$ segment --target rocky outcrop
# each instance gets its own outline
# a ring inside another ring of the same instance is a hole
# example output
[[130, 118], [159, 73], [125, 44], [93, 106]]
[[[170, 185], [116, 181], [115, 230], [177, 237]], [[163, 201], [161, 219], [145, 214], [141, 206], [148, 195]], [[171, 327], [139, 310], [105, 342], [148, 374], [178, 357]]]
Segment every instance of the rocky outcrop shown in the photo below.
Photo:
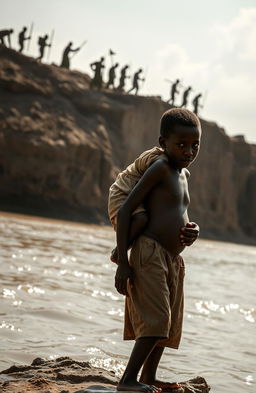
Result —
[[[158, 97], [148, 97], [124, 95], [109, 91], [93, 91], [88, 88], [90, 77], [81, 73], [43, 64], [0, 45], [0, 209], [17, 210], [78, 220], [93, 220], [107, 222], [106, 212], [108, 188], [113, 181], [118, 170], [122, 169], [144, 150], [157, 144], [160, 116], [169, 106]], [[242, 137], [230, 138], [217, 124], [202, 120], [203, 134], [202, 148], [197, 161], [193, 164], [190, 185], [192, 200], [189, 217], [199, 223], [205, 236], [235, 241], [256, 242], [255, 210], [251, 207], [255, 200], [256, 164], [256, 147], [245, 142]]]
[[[100, 368], [92, 367], [88, 362], [76, 361], [68, 357], [63, 357], [53, 360], [45, 360], [41, 358], [35, 358], [31, 365], [15, 365], [6, 370], [0, 371], [0, 388], [2, 393], [26, 393], [28, 392], [57, 393], [115, 393], [118, 380], [113, 371], [108, 371]], [[188, 381], [181, 383], [184, 388], [184, 393], [207, 393], [211, 390], [203, 377], [196, 377]]]

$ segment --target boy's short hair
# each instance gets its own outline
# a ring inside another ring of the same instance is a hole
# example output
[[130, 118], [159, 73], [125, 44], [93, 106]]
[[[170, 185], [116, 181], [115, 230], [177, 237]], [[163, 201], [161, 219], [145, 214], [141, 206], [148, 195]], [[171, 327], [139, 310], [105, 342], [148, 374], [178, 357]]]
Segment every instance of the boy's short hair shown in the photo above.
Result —
[[160, 123], [160, 135], [163, 137], [168, 137], [171, 132], [173, 131], [173, 127], [176, 123], [176, 125], [181, 125], [193, 127], [197, 127], [201, 130], [201, 126], [199, 118], [192, 112], [186, 109], [178, 108], [173, 108], [168, 110], [162, 115]]

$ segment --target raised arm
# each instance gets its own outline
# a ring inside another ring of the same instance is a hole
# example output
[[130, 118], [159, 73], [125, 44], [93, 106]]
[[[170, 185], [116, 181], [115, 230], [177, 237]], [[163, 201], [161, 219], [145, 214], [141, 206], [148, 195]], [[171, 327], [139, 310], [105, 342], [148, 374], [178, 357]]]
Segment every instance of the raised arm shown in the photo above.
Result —
[[132, 271], [129, 265], [127, 253], [128, 247], [128, 239], [131, 217], [132, 212], [143, 202], [145, 198], [156, 185], [161, 182], [168, 169], [165, 161], [158, 160], [149, 167], [132, 191], [118, 212], [117, 221], [117, 237], [118, 259], [118, 266], [115, 279], [115, 286], [118, 292], [127, 296], [127, 280], [132, 281]]
[[96, 63], [94, 62], [95, 63], [91, 63], [90, 66], [93, 71], [95, 70]]

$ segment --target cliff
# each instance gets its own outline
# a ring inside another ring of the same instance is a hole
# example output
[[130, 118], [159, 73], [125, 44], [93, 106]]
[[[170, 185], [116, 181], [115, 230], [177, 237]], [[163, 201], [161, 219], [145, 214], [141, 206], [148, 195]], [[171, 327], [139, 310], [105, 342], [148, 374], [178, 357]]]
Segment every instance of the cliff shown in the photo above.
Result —
[[[118, 170], [122, 169], [144, 150], [155, 145], [158, 139], [160, 116], [169, 106], [158, 97], [147, 97], [119, 94], [109, 91], [93, 91], [88, 88], [90, 78], [85, 74], [39, 63], [35, 59], [27, 57], [0, 45], [0, 205], [0, 209], [20, 211], [78, 220], [107, 222], [106, 212], [108, 188], [113, 181]], [[202, 119], [203, 137], [200, 155], [191, 168], [192, 174], [190, 184], [192, 200], [189, 217], [200, 224], [204, 236], [234, 241], [241, 241], [256, 244], [256, 215], [253, 205], [256, 195], [256, 146], [246, 143], [242, 137], [230, 138], [216, 123], [208, 122]]]

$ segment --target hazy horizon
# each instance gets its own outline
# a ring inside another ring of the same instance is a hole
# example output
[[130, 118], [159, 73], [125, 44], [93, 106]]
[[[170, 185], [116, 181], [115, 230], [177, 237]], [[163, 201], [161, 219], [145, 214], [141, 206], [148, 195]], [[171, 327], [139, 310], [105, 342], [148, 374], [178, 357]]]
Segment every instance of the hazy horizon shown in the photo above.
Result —
[[[114, 59], [121, 65], [128, 63], [133, 73], [141, 67], [145, 70], [146, 81], [139, 93], [143, 95], [160, 95], [166, 101], [169, 97], [170, 84], [165, 80], [181, 79], [184, 87], [193, 86], [193, 91], [189, 100], [198, 93], [202, 93], [204, 106], [199, 115], [204, 119], [217, 122], [230, 135], [243, 134], [248, 142], [256, 143], [255, 122], [256, 81], [255, 77], [256, 61], [255, 43], [256, 39], [256, 3], [252, 0], [217, 0], [213, 3], [209, 1], [197, 0], [191, 2], [182, 0], [178, 3], [166, 0], [153, 1], [149, 2], [144, 0], [121, 3], [116, 0], [102, 1], [75, 0], [71, 2], [67, 0], [26, 0], [5, 2], [1, 0], [0, 29], [13, 28], [12, 43], [13, 48], [18, 49], [17, 37], [23, 26], [29, 26], [34, 22], [34, 30], [29, 52], [23, 53], [34, 57], [38, 56], [37, 38], [42, 34], [50, 34], [54, 28], [54, 39], [49, 63], [60, 64], [63, 49], [71, 40], [76, 48], [85, 40], [89, 41], [82, 50], [73, 57], [70, 68], [91, 74], [89, 64], [102, 56], [106, 57], [105, 80], [110, 63], [108, 52], [110, 48], [116, 52]], [[177, 105], [181, 100], [181, 94], [177, 98]], [[128, 80], [127, 89], [131, 86]]]

